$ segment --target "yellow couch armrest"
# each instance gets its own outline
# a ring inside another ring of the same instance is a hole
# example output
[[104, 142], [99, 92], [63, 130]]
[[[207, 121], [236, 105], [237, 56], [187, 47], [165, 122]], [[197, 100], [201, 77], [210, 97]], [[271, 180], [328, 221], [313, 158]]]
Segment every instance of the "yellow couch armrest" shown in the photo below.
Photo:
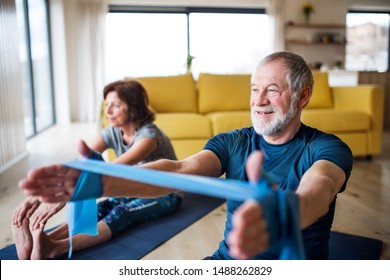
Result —
[[371, 118], [371, 130], [368, 135], [368, 151], [372, 154], [379, 154], [382, 149], [382, 140], [384, 117], [384, 88], [379, 85], [357, 85], [359, 86], [337, 87], [332, 87], [335, 110], [336, 109], [358, 111], [368, 114]]
[[338, 86], [332, 87], [334, 104], [335, 109], [354, 110], [364, 111], [369, 114], [373, 114], [376, 110], [381, 110], [383, 116], [384, 104], [384, 90], [382, 86], [378, 85], [359, 85], [355, 86]]

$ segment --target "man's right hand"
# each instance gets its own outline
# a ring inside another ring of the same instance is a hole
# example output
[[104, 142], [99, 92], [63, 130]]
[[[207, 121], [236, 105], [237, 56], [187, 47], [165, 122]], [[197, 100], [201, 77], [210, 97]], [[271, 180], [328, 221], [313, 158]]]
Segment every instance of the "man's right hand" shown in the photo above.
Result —
[[19, 182], [19, 187], [24, 190], [25, 196], [37, 196], [41, 202], [60, 202], [69, 201], [71, 198], [79, 176], [81, 172], [78, 170], [59, 165], [52, 165], [33, 170], [28, 173], [27, 177]]
[[[44, 167], [33, 170], [28, 173], [27, 177], [19, 182], [19, 187], [24, 190], [25, 196], [31, 196], [38, 197], [40, 202], [65, 202], [70, 200], [78, 179], [80, 175], [81, 171], [60, 165], [53, 165]], [[82, 140], [80, 140], [78, 148], [79, 153], [84, 157], [87, 158], [91, 157], [92, 151], [90, 147]]]

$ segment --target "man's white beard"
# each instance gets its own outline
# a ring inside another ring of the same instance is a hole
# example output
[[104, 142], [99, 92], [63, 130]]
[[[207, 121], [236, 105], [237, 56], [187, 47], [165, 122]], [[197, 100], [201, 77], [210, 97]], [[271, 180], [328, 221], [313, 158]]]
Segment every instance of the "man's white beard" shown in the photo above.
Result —
[[266, 112], [274, 111], [274, 117], [270, 120], [265, 120], [256, 118], [255, 114], [255, 110], [251, 107], [251, 116], [252, 124], [257, 134], [267, 136], [271, 136], [279, 133], [286, 127], [296, 114], [298, 110], [297, 106], [297, 102], [294, 98], [291, 100], [291, 104], [287, 112], [284, 114], [277, 108], [273, 106], [267, 106], [261, 107], [262, 111], [268, 111]]

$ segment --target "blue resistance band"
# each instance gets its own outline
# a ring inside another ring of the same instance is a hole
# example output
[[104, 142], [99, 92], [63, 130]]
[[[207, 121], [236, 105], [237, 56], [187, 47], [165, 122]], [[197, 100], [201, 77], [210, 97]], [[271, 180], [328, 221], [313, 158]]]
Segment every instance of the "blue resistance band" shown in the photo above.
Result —
[[[72, 198], [72, 203], [77, 205], [81, 203], [81, 207], [73, 207], [77, 211], [68, 217], [68, 223], [77, 224], [81, 226], [69, 233], [72, 234], [81, 233], [93, 235], [97, 235], [97, 220], [96, 199], [102, 195], [101, 174], [158, 186], [180, 190], [220, 198], [241, 201], [252, 199], [261, 204], [267, 224], [272, 246], [278, 244], [281, 249], [279, 259], [305, 259], [300, 229], [299, 208], [299, 200], [297, 195], [292, 192], [271, 189], [272, 181], [264, 174], [256, 185], [247, 182], [231, 179], [225, 179], [176, 173], [156, 170], [127, 165], [109, 163], [94, 159], [81, 159], [68, 162], [62, 165], [73, 168], [83, 170], [75, 188], [75, 194]], [[95, 205], [84, 205], [85, 201], [94, 201]], [[95, 219], [90, 218], [90, 215], [95, 215]], [[71, 257], [71, 246], [69, 256]]]
[[[68, 254], [68, 258], [71, 258], [73, 245], [72, 236], [79, 233], [86, 234], [94, 236], [98, 235], [97, 223], [98, 223], [96, 198], [99, 198], [102, 194], [103, 190], [101, 178], [95, 174], [84, 170], [80, 175], [75, 188], [72, 198], [67, 204], [67, 219], [69, 235], [69, 241], [70, 245]], [[102, 156], [93, 151], [90, 158], [96, 160], [103, 161]]]

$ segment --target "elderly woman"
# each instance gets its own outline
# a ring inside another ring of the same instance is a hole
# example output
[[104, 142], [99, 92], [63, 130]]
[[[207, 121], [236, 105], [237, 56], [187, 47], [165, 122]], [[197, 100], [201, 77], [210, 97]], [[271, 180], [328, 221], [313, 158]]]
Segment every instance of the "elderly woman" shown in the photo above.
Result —
[[[110, 126], [104, 129], [89, 148], [83, 141], [80, 142], [79, 153], [90, 158], [93, 152], [101, 153], [110, 147], [115, 150], [117, 157], [113, 162], [115, 163], [135, 165], [164, 158], [175, 160], [176, 158], [173, 148], [167, 136], [154, 124], [155, 114], [149, 109], [148, 98], [145, 88], [135, 80], [119, 81], [108, 84], [103, 91], [105, 103], [105, 111]], [[81, 250], [107, 241], [119, 234], [133, 224], [158, 218], [173, 212], [180, 207], [182, 199], [182, 193], [172, 193], [161, 197], [148, 199], [144, 198], [114, 197], [106, 198], [98, 203], [98, 236], [79, 234], [73, 236], [73, 251]], [[54, 258], [65, 254], [69, 249], [69, 241], [68, 224], [63, 224], [48, 234], [44, 233], [44, 227], [48, 219], [60, 210], [66, 204], [62, 203], [40, 203], [37, 198], [29, 197], [20, 203], [14, 212], [12, 229], [19, 259], [41, 259]]]

